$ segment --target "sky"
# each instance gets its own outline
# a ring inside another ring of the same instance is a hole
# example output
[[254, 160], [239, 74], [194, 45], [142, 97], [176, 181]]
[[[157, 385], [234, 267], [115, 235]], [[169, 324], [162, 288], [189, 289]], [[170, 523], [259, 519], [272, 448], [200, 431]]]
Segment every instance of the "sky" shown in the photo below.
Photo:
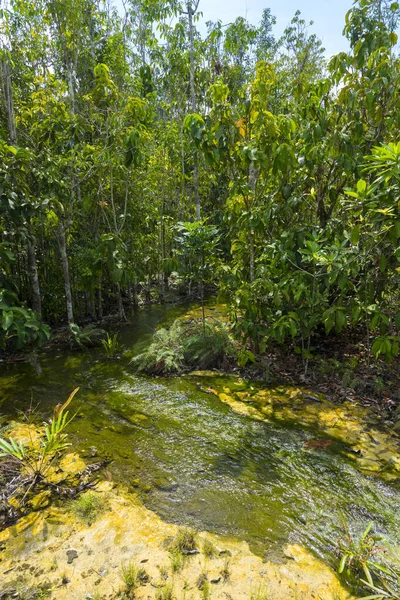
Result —
[[347, 41], [342, 35], [345, 19], [345, 15], [352, 6], [354, 0], [219, 0], [200, 0], [199, 9], [203, 14], [203, 22], [220, 19], [224, 24], [232, 21], [239, 16], [246, 17], [252, 24], [257, 25], [260, 21], [263, 9], [269, 7], [276, 18], [275, 36], [278, 37], [289, 23], [296, 10], [300, 10], [304, 19], [308, 22], [312, 20], [314, 23], [310, 31], [315, 32], [322, 40], [328, 58], [334, 54], [347, 49]]
[[[347, 41], [342, 35], [346, 14], [353, 4], [353, 0], [200, 0], [199, 10], [203, 13], [203, 17], [196, 27], [205, 32], [205, 26], [201, 26], [210, 20], [215, 21], [220, 19], [224, 25], [231, 22], [239, 16], [245, 17], [254, 25], [258, 25], [264, 8], [270, 8], [277, 21], [274, 31], [275, 37], [279, 37], [294, 15], [296, 10], [300, 10], [304, 19], [308, 22], [312, 20], [314, 23], [310, 31], [317, 34], [320, 39], [322, 39], [327, 59], [341, 51], [348, 49]], [[117, 5], [122, 7], [122, 0], [115, 0]]]

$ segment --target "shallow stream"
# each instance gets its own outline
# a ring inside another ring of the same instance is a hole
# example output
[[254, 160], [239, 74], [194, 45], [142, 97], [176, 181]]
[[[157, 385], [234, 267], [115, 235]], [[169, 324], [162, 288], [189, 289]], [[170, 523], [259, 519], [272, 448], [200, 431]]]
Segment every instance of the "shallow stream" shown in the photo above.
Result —
[[[286, 400], [286, 411], [276, 413], [248, 410], [264, 392], [259, 384], [242, 381], [236, 377], [196, 374], [175, 378], [153, 378], [136, 375], [127, 356], [117, 361], [106, 360], [101, 349], [82, 352], [50, 351], [32, 361], [0, 366], [0, 415], [9, 420], [32, 405], [38, 405], [42, 415], [48, 417], [56, 403], [62, 403], [74, 387], [81, 386], [73, 407], [80, 412], [70, 427], [74, 447], [91, 463], [108, 454], [114, 461], [108, 468], [114, 478], [137, 492], [146, 506], [155, 511], [165, 520], [247, 540], [254, 551], [273, 560], [281, 560], [284, 546], [288, 541], [299, 542], [330, 563], [335, 543], [343, 531], [341, 518], [358, 530], [373, 519], [378, 529], [394, 539], [400, 528], [400, 481], [394, 474], [387, 480], [378, 472], [366, 471], [359, 461], [353, 438], [348, 448], [342, 434], [336, 438], [332, 426], [328, 433], [318, 425], [318, 419], [305, 418], [292, 389], [279, 388], [276, 397]], [[185, 308], [145, 309], [133, 317], [133, 324], [120, 329], [120, 337], [126, 349], [135, 354], [147, 344], [155, 327], [185, 313]], [[311, 396], [307, 403], [307, 417], [322, 413], [319, 399]], [[320, 447], [313, 441], [328, 438]], [[221, 400], [225, 398], [235, 398], [233, 403]]]

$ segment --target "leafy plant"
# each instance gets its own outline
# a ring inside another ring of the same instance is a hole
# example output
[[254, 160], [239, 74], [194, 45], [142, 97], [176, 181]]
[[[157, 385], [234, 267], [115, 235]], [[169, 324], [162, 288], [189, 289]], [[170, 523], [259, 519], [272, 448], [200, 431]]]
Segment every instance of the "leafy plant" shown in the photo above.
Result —
[[181, 571], [183, 567], [184, 563], [184, 557], [182, 553], [177, 550], [174, 550], [170, 552], [170, 560], [172, 572], [175, 573]]
[[207, 538], [203, 541], [202, 547], [202, 551], [206, 557], [211, 559], [215, 557], [218, 553], [218, 551], [215, 545]]
[[170, 545], [170, 550], [178, 552], [183, 555], [187, 555], [193, 553], [197, 551], [197, 538], [196, 534], [192, 529], [184, 527], [185, 528], [179, 528], [178, 532]]
[[212, 367], [220, 367], [226, 357], [235, 355], [235, 349], [230, 335], [226, 326], [222, 322], [215, 322], [197, 323], [188, 330], [183, 341], [184, 353], [184, 362], [190, 366], [195, 366], [196, 368], [205, 369]]
[[147, 574], [144, 568], [138, 567], [133, 561], [126, 563], [121, 566], [121, 576], [124, 583], [126, 587], [127, 591], [131, 592], [135, 589], [141, 585], [146, 583], [149, 579]]
[[184, 350], [182, 346], [182, 338], [184, 334], [184, 327], [180, 321], [177, 319], [169, 329], [161, 328], [154, 335], [151, 343], [148, 349], [143, 353], [132, 359], [132, 362], [139, 371], [144, 371], [154, 374], [178, 372], [182, 368], [184, 356]]
[[156, 600], [175, 600], [175, 598], [174, 589], [172, 584], [168, 584], [158, 589], [156, 593]]
[[114, 357], [121, 351], [122, 347], [118, 340], [118, 333], [111, 336], [107, 333], [106, 339], [101, 339], [101, 343], [108, 358]]
[[195, 367], [203, 369], [214, 367], [220, 367], [226, 357], [235, 355], [235, 347], [231, 337], [225, 325], [218, 321], [204, 324], [196, 321], [188, 326], [177, 319], [169, 329], [162, 328], [155, 333], [148, 349], [143, 353], [131, 360], [139, 371], [144, 371], [155, 374], [179, 372], [185, 367]]
[[396, 600], [400, 599], [400, 553], [393, 548], [383, 536], [372, 533], [374, 523], [370, 522], [359, 538], [355, 538], [350, 532], [348, 527], [345, 523], [345, 534], [339, 542], [338, 546], [341, 557], [338, 569], [339, 573], [344, 575], [348, 584], [357, 587], [360, 592], [369, 590], [374, 593], [371, 595], [361, 597], [367, 600], [381, 600], [385, 598]]
[[15, 293], [4, 289], [0, 289], [0, 321], [1, 325], [0, 336], [0, 347], [4, 349], [10, 347], [19, 349], [30, 343], [40, 344], [50, 338], [50, 329], [47, 325], [43, 324], [36, 314], [30, 309], [18, 305], [18, 299]]
[[79, 327], [76, 323], [71, 323], [69, 326], [70, 332], [72, 336], [72, 343], [81, 348], [98, 345], [102, 342], [102, 338], [106, 332], [103, 329], [99, 328], [92, 324], [89, 325], [83, 328]]
[[0, 437], [0, 457], [6, 457], [14, 460], [17, 466], [17, 471], [27, 475], [24, 485], [33, 485], [39, 480], [45, 477], [48, 471], [59, 454], [70, 445], [67, 441], [67, 436], [64, 431], [75, 416], [70, 417], [67, 408], [76, 394], [80, 390], [77, 387], [70, 395], [63, 405], [57, 405], [54, 411], [52, 419], [45, 424], [42, 437], [37, 444], [32, 441], [29, 445], [22, 442], [18, 442], [11, 437], [7, 439]]

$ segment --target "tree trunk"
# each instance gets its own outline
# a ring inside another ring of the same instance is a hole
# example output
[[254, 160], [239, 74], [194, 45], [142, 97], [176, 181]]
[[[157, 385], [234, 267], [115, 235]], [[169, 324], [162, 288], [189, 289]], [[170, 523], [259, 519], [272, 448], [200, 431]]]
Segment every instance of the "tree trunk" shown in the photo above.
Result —
[[73, 309], [71, 286], [69, 270], [69, 264], [67, 252], [66, 239], [65, 228], [63, 223], [59, 219], [58, 230], [58, 241], [62, 262], [64, 278], [65, 294], [67, 314], [67, 319], [69, 324], [74, 322]]
[[[197, 106], [195, 88], [195, 74], [194, 51], [194, 32], [193, 17], [197, 9], [198, 1], [195, 10], [193, 7], [191, 1], [187, 1], [187, 9], [189, 29], [190, 55], [190, 82], [191, 104], [191, 108], [193, 113], [197, 112]], [[198, 155], [196, 149], [193, 150], [193, 182], [194, 196], [196, 211], [196, 220], [200, 220], [201, 216], [201, 206], [199, 190], [199, 172]]]
[[133, 288], [133, 303], [135, 308], [138, 307], [139, 302], [138, 301], [138, 292], [137, 279], [135, 275], [134, 279]]
[[102, 284], [101, 279], [100, 277], [99, 286], [97, 290], [97, 298], [98, 314], [100, 321], [103, 317], [103, 310], [102, 291]]
[[119, 283], [118, 281], [115, 285], [117, 298], [118, 306], [118, 315], [120, 320], [122, 320], [127, 321], [123, 305], [122, 299], [121, 288]]
[[13, 99], [11, 80], [11, 76], [10, 65], [7, 59], [6, 59], [1, 62], [2, 89], [3, 99], [7, 120], [9, 137], [11, 145], [16, 145], [17, 141], [16, 127], [15, 123]]
[[30, 284], [31, 288], [32, 306], [33, 311], [41, 317], [41, 298], [40, 287], [37, 269], [35, 247], [31, 240], [27, 237], [27, 245], [28, 265]]

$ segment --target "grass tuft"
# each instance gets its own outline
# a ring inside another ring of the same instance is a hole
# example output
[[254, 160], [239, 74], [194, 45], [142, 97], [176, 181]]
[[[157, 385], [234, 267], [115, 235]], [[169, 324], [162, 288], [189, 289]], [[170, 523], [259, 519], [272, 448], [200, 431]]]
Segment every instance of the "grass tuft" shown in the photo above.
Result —
[[130, 592], [137, 588], [140, 585], [145, 585], [149, 581], [149, 577], [147, 573], [144, 568], [139, 568], [133, 561], [125, 563], [121, 566], [121, 577], [125, 585], [127, 590]]
[[156, 594], [156, 600], [176, 600], [173, 587], [171, 583], [161, 588], [159, 588]]
[[216, 547], [210, 540], [206, 538], [203, 542], [202, 546], [202, 550], [203, 552], [206, 557], [211, 559], [215, 557], [218, 553], [218, 551]]
[[197, 538], [196, 534], [192, 529], [188, 528], [180, 528], [177, 534], [172, 542], [170, 546], [170, 552], [177, 552], [183, 555], [187, 555], [192, 553], [197, 550]]
[[103, 498], [91, 492], [86, 492], [78, 498], [70, 503], [69, 508], [72, 513], [79, 519], [89, 524], [93, 523], [106, 509], [106, 503]]

